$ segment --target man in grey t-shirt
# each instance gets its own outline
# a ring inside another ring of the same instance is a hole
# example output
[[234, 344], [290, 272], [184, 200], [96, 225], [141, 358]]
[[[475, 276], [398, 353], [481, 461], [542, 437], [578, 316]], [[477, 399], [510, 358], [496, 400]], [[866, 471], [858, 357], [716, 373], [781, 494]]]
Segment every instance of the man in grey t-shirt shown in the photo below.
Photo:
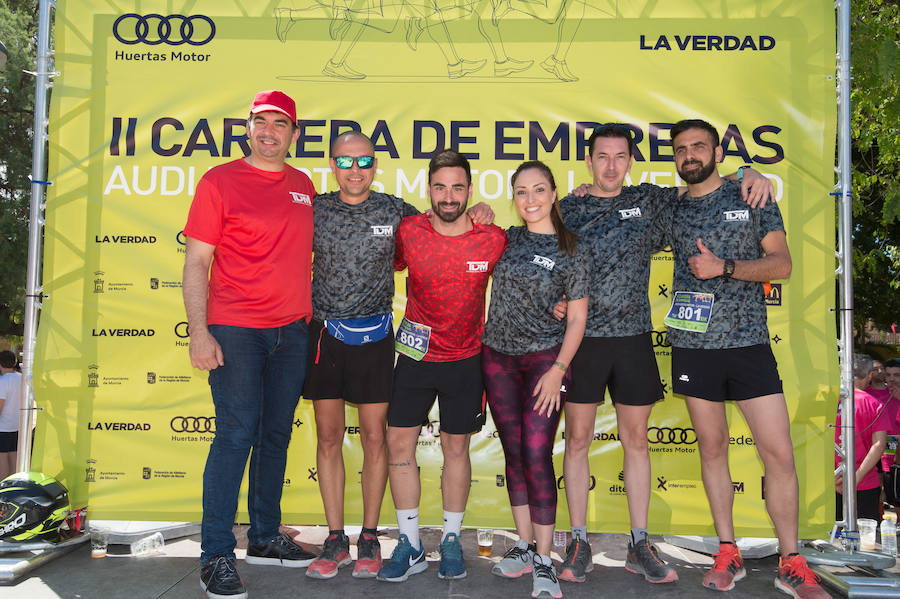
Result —
[[725, 592], [746, 574], [734, 536], [732, 510], [734, 492], [728, 462], [729, 434], [724, 401], [735, 400], [748, 423], [765, 470], [765, 503], [778, 537], [781, 556], [775, 586], [793, 597], [817, 598], [830, 596], [815, 583], [817, 579], [798, 552], [798, 484], [790, 432], [790, 420], [777, 367], [769, 342], [764, 294], [764, 281], [789, 278], [792, 266], [783, 223], [777, 205], [771, 204], [761, 209], [749, 209], [741, 200], [738, 186], [720, 177], [716, 167], [723, 154], [716, 130], [703, 120], [688, 120], [677, 123], [671, 131], [676, 168], [688, 185], [688, 193], [678, 200], [671, 235], [675, 261], [673, 304], [666, 318], [672, 350], [673, 392], [684, 395], [698, 441], [704, 485], [720, 544], [711, 569], [704, 575], [703, 586]]
[[[573, 536], [558, 578], [582, 583], [593, 566], [586, 532], [589, 479], [589, 451], [593, 437], [597, 405], [602, 402], [608, 387], [615, 407], [618, 433], [624, 452], [623, 468], [629, 509], [631, 532], [625, 568], [653, 583], [674, 582], [678, 574], [661, 560], [648, 540], [647, 526], [650, 494], [650, 461], [646, 428], [653, 404], [664, 397], [650, 335], [652, 329], [648, 293], [651, 256], [665, 245], [664, 236], [670, 226], [678, 189], [646, 184], [622, 187], [633, 162], [633, 138], [627, 126], [603, 125], [590, 136], [587, 163], [594, 178], [585, 197], [568, 196], [560, 204], [565, 224], [579, 235], [579, 244], [588, 245], [594, 263], [586, 334], [572, 364], [573, 378], [565, 405], [566, 445], [564, 464], [565, 487]], [[748, 169], [742, 185], [752, 203], [772, 193], [771, 184], [759, 174]]]
[[361, 484], [363, 499], [363, 527], [358, 539], [354, 577], [375, 577], [382, 564], [376, 530], [387, 478], [385, 427], [388, 402], [391, 396], [394, 357], [392, 321], [394, 234], [402, 218], [419, 212], [399, 198], [370, 190], [377, 167], [373, 144], [367, 136], [352, 130], [337, 137], [331, 146], [330, 165], [340, 190], [317, 196], [313, 202], [314, 215], [312, 305], [307, 375], [303, 396], [314, 401], [317, 441], [316, 458], [319, 486], [329, 532], [320, 555], [310, 564], [306, 575], [320, 580], [334, 577], [340, 567], [350, 564], [349, 539], [344, 530], [344, 465], [342, 451], [345, 428], [345, 401], [357, 405], [360, 443], [363, 453]]

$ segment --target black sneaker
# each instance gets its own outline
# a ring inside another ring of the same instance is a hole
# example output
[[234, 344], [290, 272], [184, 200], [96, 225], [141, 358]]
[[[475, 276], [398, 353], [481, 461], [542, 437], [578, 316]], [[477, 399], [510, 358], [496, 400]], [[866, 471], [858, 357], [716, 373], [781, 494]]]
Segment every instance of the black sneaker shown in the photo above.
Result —
[[216, 557], [201, 567], [201, 587], [209, 599], [246, 599], [248, 595], [242, 581], [237, 573], [234, 557]]
[[578, 537], [574, 537], [566, 549], [566, 556], [560, 568], [559, 579], [571, 582], [584, 582], [586, 578], [586, 573], [591, 571], [594, 567], [591, 548], [587, 541]]
[[646, 537], [634, 544], [628, 542], [627, 556], [624, 568], [630, 572], [643, 575], [648, 582], [655, 583], [663, 583], [674, 582], [678, 580], [678, 575], [674, 568], [667, 565], [659, 556], [656, 547], [649, 544]]
[[283, 533], [266, 543], [262, 544], [252, 544], [248, 546], [245, 562], [254, 565], [278, 565], [297, 568], [307, 567], [317, 556], [307, 551], [297, 544], [287, 535]]

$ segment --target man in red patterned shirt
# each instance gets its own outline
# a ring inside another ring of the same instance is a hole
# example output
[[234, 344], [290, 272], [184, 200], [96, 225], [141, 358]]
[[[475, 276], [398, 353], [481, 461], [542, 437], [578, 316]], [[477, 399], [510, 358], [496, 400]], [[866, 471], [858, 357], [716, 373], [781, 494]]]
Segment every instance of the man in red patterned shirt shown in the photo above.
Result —
[[397, 583], [428, 568], [418, 529], [418, 509], [421, 487], [415, 453], [420, 430], [437, 396], [440, 409], [440, 436], [444, 462], [441, 482], [444, 516], [439, 577], [445, 579], [464, 578], [466, 573], [459, 536], [470, 485], [471, 465], [468, 451], [470, 434], [480, 430], [485, 418], [481, 372], [481, 336], [484, 328], [485, 292], [491, 272], [506, 248], [506, 235], [498, 226], [475, 224], [465, 211], [472, 191], [469, 161], [455, 150], [445, 150], [435, 155], [429, 163], [428, 183], [433, 213], [408, 217], [401, 222], [396, 233], [395, 269], [408, 269], [408, 293], [406, 314], [395, 336], [395, 348], [399, 354], [395, 371], [393, 396], [389, 405], [387, 437], [390, 487], [397, 514], [400, 536], [398, 546], [379, 572], [378, 579]]

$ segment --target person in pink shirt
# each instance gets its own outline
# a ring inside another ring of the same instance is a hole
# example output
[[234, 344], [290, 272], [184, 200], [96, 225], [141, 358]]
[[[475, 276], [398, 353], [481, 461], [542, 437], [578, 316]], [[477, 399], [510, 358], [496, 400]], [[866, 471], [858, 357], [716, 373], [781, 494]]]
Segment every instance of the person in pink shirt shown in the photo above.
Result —
[[885, 406], [885, 413], [891, 427], [888, 431], [887, 447], [882, 457], [881, 468], [883, 473], [887, 473], [894, 462], [900, 437], [900, 359], [893, 358], [886, 361], [883, 366], [876, 359], [873, 369], [873, 379], [871, 385], [865, 389]]
[[[891, 425], [884, 416], [883, 404], [864, 390], [871, 383], [873, 359], [865, 354], [854, 354], [853, 365], [855, 396], [855, 469], [857, 504], [857, 515], [861, 518], [869, 518], [877, 521], [881, 520], [880, 513], [881, 482], [876, 466], [881, 458], [886, 444], [887, 432]], [[843, 483], [844, 469], [835, 476], [836, 502], [836, 519], [840, 521], [843, 517]], [[835, 442], [840, 443], [841, 416], [839, 408], [835, 430]], [[835, 455], [835, 468], [841, 463], [840, 457]]]

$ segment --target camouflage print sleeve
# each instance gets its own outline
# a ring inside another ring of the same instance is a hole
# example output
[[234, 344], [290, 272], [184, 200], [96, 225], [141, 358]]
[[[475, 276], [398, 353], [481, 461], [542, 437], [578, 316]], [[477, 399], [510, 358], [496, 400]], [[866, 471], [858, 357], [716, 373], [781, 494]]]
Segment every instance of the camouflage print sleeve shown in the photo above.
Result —
[[762, 209], [758, 209], [759, 217], [757, 225], [758, 229], [758, 239], [761, 240], [770, 232], [774, 231], [785, 230], [783, 220], [777, 203], [773, 202], [769, 202]]
[[413, 216], [418, 214], [421, 212], [417, 208], [407, 202], [403, 202], [402, 207], [401, 218], [404, 218], [408, 216]]
[[591, 274], [593, 270], [593, 263], [590, 248], [587, 244], [578, 244], [576, 252], [572, 258], [571, 268], [567, 272], [565, 288], [566, 297], [573, 300], [588, 297], [590, 292], [591, 282]]
[[680, 190], [676, 187], [668, 187], [650, 186], [653, 190], [651, 204], [653, 208], [652, 215], [653, 223], [649, 233], [649, 241], [651, 253], [656, 253], [672, 244], [672, 227], [674, 218], [675, 208]]

